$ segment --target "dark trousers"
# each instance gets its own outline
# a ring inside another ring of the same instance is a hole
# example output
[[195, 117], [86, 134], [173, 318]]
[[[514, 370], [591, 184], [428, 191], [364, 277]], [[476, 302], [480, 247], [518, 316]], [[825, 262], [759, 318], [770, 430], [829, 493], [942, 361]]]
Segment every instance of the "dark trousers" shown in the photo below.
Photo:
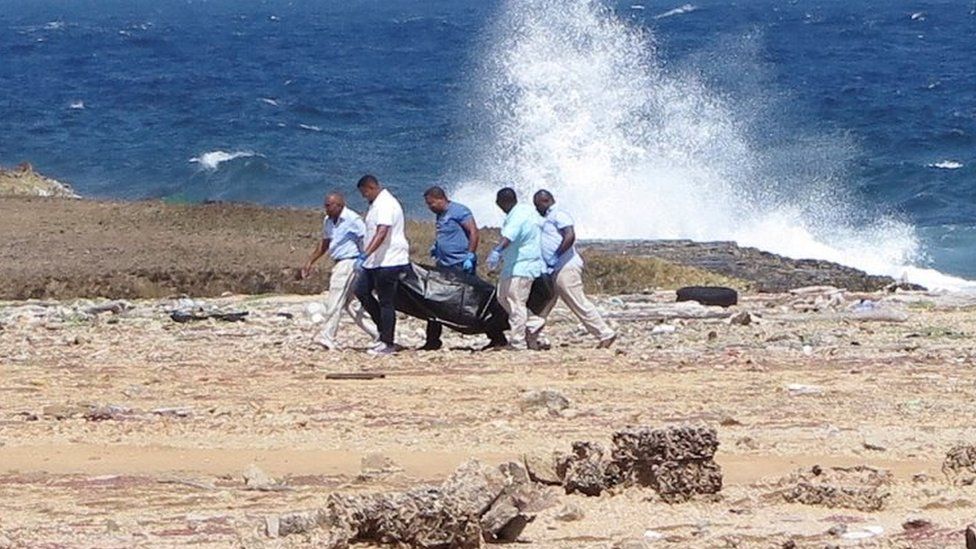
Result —
[[[431, 346], [437, 346], [441, 345], [441, 338], [443, 330], [443, 325], [435, 320], [428, 320], [426, 328], [426, 345]], [[444, 271], [450, 271], [463, 272], [461, 264], [446, 266], [442, 265], [438, 261], [438, 269]]]
[[380, 341], [390, 345], [394, 345], [394, 338], [396, 321], [395, 298], [398, 288], [401, 275], [408, 266], [397, 266], [393, 267], [381, 267], [370, 269], [364, 269], [357, 284], [356, 295], [362, 305], [376, 325], [379, 333]]

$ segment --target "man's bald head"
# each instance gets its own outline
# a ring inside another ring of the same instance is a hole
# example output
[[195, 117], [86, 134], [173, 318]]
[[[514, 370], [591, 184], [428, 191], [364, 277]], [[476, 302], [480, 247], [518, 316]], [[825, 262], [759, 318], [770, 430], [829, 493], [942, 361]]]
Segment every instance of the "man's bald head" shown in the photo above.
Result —
[[324, 204], [327, 215], [334, 220], [338, 218], [345, 206], [345, 198], [341, 193], [334, 191], [326, 195]]

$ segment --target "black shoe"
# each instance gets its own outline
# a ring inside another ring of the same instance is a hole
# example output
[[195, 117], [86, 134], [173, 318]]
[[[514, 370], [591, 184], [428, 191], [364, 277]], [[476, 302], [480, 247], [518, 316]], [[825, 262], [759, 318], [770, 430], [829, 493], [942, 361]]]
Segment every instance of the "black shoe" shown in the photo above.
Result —
[[439, 342], [430, 342], [428, 341], [422, 346], [417, 349], [419, 351], [436, 351], [442, 349], [442, 342], [438, 341]]
[[504, 349], [509, 347], [507, 339], [504, 338], [496, 340], [492, 340], [485, 346], [480, 349], [480, 351], [487, 351], [497, 349]]

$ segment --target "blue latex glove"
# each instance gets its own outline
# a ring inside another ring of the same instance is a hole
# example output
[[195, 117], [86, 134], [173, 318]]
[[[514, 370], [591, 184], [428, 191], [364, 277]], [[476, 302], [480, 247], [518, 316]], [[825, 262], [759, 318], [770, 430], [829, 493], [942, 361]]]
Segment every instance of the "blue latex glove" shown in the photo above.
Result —
[[488, 266], [489, 270], [493, 271], [497, 269], [501, 261], [501, 251], [496, 247], [491, 251], [486, 260], [486, 265]]
[[476, 268], [477, 260], [477, 256], [472, 252], [468, 252], [468, 253], [462, 264], [462, 270], [468, 273], [474, 273]]
[[559, 257], [553, 255], [546, 263], [546, 274], [551, 274], [556, 272], [556, 267], [559, 263]]
[[361, 271], [364, 267], [364, 263], [368, 256], [364, 253], [360, 253], [355, 262], [354, 267], [355, 271]]

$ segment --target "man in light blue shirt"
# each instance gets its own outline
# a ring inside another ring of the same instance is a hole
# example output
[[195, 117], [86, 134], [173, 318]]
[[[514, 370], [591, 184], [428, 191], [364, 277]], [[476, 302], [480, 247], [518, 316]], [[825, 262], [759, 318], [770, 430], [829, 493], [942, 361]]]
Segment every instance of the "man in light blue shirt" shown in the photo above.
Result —
[[314, 341], [325, 349], [332, 350], [338, 349], [336, 339], [341, 313], [345, 309], [358, 325], [375, 340], [378, 336], [376, 328], [356, 299], [354, 290], [357, 276], [355, 265], [362, 249], [365, 232], [365, 224], [358, 214], [345, 206], [344, 196], [334, 191], [326, 197], [324, 207], [327, 214], [323, 222], [322, 237], [312, 254], [301, 270], [303, 280], [309, 276], [316, 261], [327, 253], [334, 261], [328, 292], [323, 328]]
[[[535, 193], [533, 200], [536, 210], [543, 218], [541, 241], [543, 258], [553, 277], [556, 294], [580, 320], [590, 334], [598, 339], [598, 348], [606, 348], [613, 344], [617, 335], [606, 323], [597, 309], [584, 293], [582, 274], [584, 264], [582, 258], [575, 249], [576, 238], [573, 219], [570, 215], [555, 206], [555, 199], [548, 190], [540, 190]], [[542, 312], [542, 317], [547, 317], [555, 304], [553, 300]]]
[[494, 271], [501, 261], [505, 264], [500, 274], [497, 292], [498, 301], [508, 314], [511, 331], [510, 344], [515, 349], [536, 348], [535, 340], [545, 324], [545, 319], [530, 313], [527, 304], [533, 281], [544, 273], [545, 264], [542, 260], [540, 218], [531, 207], [519, 204], [514, 190], [507, 187], [498, 191], [495, 204], [507, 214], [501, 229], [501, 241], [492, 251], [487, 260], [488, 267]]

